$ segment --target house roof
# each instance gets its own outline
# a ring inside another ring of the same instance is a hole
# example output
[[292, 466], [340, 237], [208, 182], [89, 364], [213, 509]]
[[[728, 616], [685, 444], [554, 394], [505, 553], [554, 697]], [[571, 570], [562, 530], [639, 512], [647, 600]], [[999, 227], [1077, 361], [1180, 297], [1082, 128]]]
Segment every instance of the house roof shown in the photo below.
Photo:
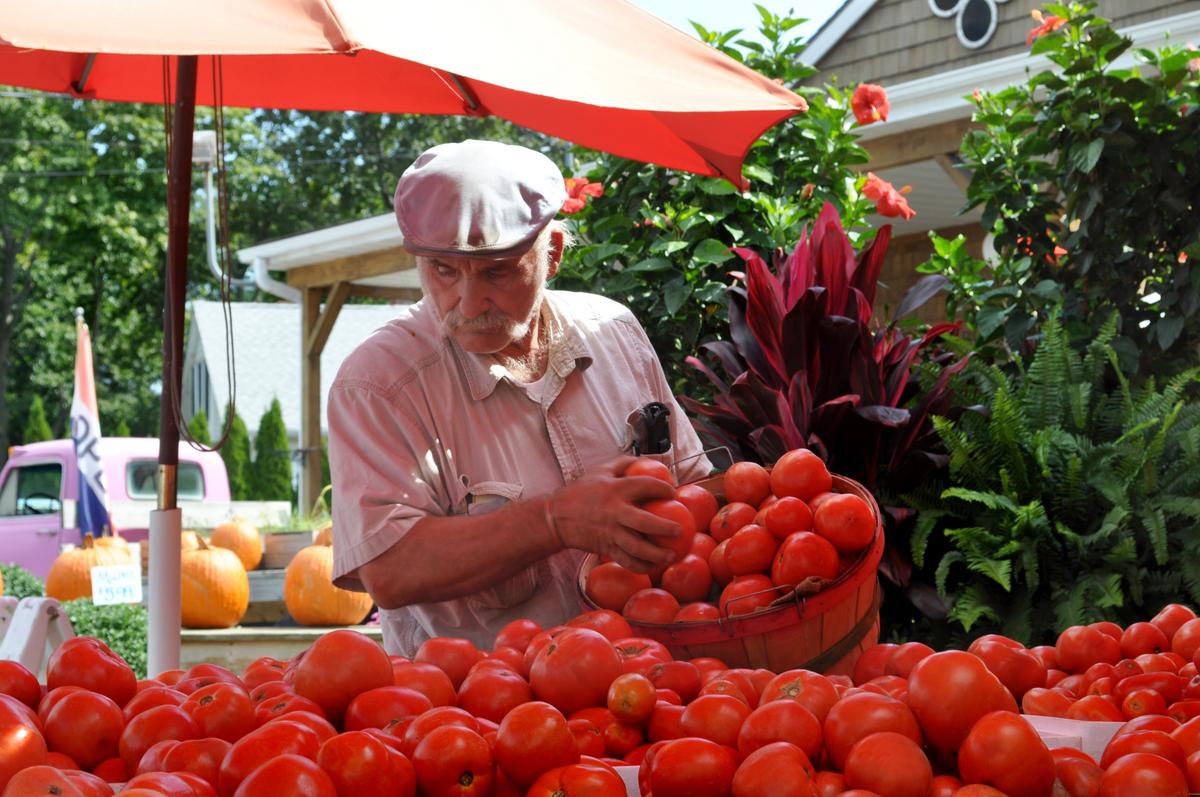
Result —
[[[301, 373], [300, 307], [292, 303], [233, 302], [229, 305], [233, 332], [237, 412], [251, 430], [255, 429], [273, 398], [279, 398], [289, 435], [297, 435], [300, 427]], [[185, 373], [189, 378], [196, 357], [202, 357], [207, 367], [212, 398], [215, 405], [223, 409], [230, 393], [225, 351], [226, 331], [222, 303], [214, 301], [192, 301]], [[372, 332], [397, 316], [402, 305], [346, 304], [341, 309], [321, 356], [322, 431], [326, 430], [325, 397], [340, 365], [353, 349]], [[214, 428], [224, 419], [209, 419]], [[190, 338], [197, 337], [199, 346], [195, 346]]]

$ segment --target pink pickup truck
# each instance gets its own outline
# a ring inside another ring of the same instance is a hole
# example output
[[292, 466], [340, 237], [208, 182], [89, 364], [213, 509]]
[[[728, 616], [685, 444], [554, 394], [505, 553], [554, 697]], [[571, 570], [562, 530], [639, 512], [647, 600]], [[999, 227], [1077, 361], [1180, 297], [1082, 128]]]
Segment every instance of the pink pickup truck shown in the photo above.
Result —
[[[0, 475], [0, 562], [19, 564], [43, 579], [63, 545], [80, 543], [81, 535], [74, 521], [79, 475], [72, 440], [64, 439], [13, 447]], [[113, 437], [100, 439], [99, 447], [113, 520], [122, 535], [131, 542], [146, 539], [150, 509], [156, 508], [158, 439], [152, 438], [129, 438]], [[226, 469], [219, 453], [198, 451], [183, 443], [179, 444], [178, 499], [187, 519], [189, 505], [230, 509], [230, 494]]]

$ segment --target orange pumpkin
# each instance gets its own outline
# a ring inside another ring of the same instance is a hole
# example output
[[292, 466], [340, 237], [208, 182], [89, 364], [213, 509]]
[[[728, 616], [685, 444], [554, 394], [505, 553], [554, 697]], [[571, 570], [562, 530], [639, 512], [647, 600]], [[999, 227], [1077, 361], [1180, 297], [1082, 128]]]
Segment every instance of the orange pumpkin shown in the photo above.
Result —
[[371, 597], [365, 593], [341, 589], [332, 584], [333, 557], [332, 546], [315, 544], [298, 551], [286, 568], [283, 588], [285, 604], [290, 615], [301, 625], [350, 625], [360, 623], [365, 619], [373, 604]]
[[94, 538], [93, 542], [96, 548], [103, 548], [113, 552], [118, 556], [124, 557], [127, 563], [132, 563], [132, 551], [127, 541], [116, 533], [108, 535], [104, 535]]
[[314, 540], [314, 544], [319, 545], [332, 545], [332, 524], [327, 524], [316, 533]]
[[245, 613], [249, 604], [249, 581], [241, 561], [234, 552], [224, 548], [209, 545], [197, 537], [198, 548], [181, 553], [181, 619], [183, 627], [196, 628], [226, 628], [237, 624]]
[[256, 527], [242, 519], [236, 519], [219, 525], [213, 531], [209, 540], [210, 544], [231, 550], [237, 555], [246, 571], [255, 570], [263, 559], [263, 541]]
[[[189, 528], [181, 531], [180, 545], [181, 553], [192, 550], [196, 550], [199, 546], [197, 533]], [[149, 573], [149, 562], [150, 550], [149, 540], [145, 540], [140, 543], [140, 556], [143, 573]]]
[[127, 564], [131, 561], [128, 551], [123, 553], [106, 546], [97, 546], [93, 535], [88, 533], [79, 547], [68, 549], [59, 554], [51, 566], [46, 578], [45, 587], [46, 595], [64, 602], [83, 597], [92, 598], [91, 570], [93, 566]]

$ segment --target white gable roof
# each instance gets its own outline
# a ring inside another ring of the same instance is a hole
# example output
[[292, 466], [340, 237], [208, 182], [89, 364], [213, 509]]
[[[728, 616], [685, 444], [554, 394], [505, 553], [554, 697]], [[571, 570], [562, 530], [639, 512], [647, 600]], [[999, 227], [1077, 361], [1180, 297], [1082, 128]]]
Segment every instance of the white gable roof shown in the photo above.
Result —
[[[292, 303], [233, 302], [228, 306], [232, 316], [234, 359], [236, 370], [236, 409], [252, 434], [273, 398], [279, 398], [289, 436], [296, 439], [300, 425], [301, 375], [300, 306]], [[215, 301], [193, 301], [186, 349], [183, 396], [189, 396], [189, 386], [197, 362], [203, 361], [208, 370], [210, 403], [217, 411], [209, 413], [210, 430], [218, 437], [230, 391], [225, 351], [226, 333], [223, 305]], [[397, 316], [404, 305], [344, 304], [341, 309], [321, 356], [321, 425], [323, 433], [327, 428], [325, 406], [329, 387], [341, 364], [354, 348], [372, 332]]]

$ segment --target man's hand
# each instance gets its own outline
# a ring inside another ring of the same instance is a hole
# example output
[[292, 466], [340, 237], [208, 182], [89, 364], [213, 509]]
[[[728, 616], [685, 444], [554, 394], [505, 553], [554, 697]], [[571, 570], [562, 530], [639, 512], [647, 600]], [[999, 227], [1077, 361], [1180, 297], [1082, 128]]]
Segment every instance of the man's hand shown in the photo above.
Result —
[[682, 532], [678, 524], [655, 515], [638, 506], [650, 500], [674, 498], [674, 488], [659, 479], [641, 476], [620, 477], [633, 458], [623, 457], [606, 466], [604, 472], [572, 482], [548, 499], [547, 512], [564, 546], [606, 556], [634, 572], [645, 573], [674, 562], [674, 553], [656, 544], [655, 537], [673, 538]]

